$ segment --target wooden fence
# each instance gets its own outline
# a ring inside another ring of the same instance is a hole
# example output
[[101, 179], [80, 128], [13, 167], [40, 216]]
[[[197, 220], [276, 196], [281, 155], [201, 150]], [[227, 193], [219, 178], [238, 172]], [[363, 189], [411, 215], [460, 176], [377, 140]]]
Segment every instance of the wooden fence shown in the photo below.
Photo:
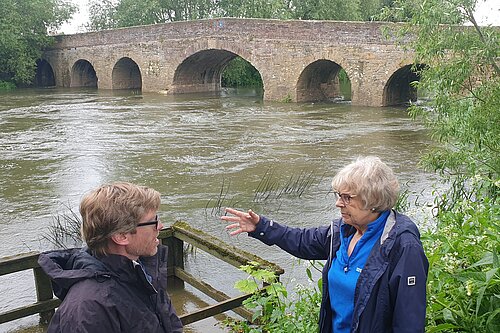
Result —
[[[247, 264], [251, 260], [259, 263], [279, 276], [284, 272], [282, 268], [247, 252], [226, 244], [220, 240], [188, 225], [184, 222], [177, 222], [170, 227], [160, 231], [159, 238], [163, 244], [169, 246], [168, 257], [168, 277], [174, 276], [196, 288], [213, 299], [216, 303], [190, 313], [180, 315], [180, 320], [186, 325], [231, 310], [250, 321], [252, 313], [241, 307], [242, 302], [252, 295], [247, 294], [236, 297], [231, 297], [213, 287], [184, 270], [184, 254], [185, 242], [236, 267]], [[0, 324], [35, 314], [40, 314], [40, 323], [47, 324], [60, 303], [60, 299], [54, 298], [50, 280], [37, 263], [39, 253], [34, 252], [8, 257], [0, 258], [0, 276], [26, 270], [32, 270], [34, 275], [37, 302], [0, 313]]]

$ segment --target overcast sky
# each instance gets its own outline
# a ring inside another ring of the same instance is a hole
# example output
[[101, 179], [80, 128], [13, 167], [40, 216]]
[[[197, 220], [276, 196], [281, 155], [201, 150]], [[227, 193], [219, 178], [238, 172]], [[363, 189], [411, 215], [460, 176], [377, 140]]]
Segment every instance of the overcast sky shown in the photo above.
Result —
[[[486, 25], [491, 24], [496, 26], [500, 26], [500, 0], [479, 0], [475, 17], [480, 25]], [[88, 20], [88, 0], [70, 0], [79, 6], [79, 12], [75, 14], [71, 22], [63, 25], [59, 31], [60, 33], [71, 34], [79, 32], [85, 32], [83, 26]]]

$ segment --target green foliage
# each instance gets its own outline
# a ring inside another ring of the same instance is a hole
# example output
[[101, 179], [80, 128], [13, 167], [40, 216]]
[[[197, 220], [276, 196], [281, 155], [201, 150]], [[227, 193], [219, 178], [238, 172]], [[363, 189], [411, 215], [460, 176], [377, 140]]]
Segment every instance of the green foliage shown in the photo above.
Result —
[[[311, 20], [334, 20], [357, 21], [362, 20], [362, 15], [360, 7], [362, 5], [360, 0], [347, 1], [337, 0], [308, 0], [304, 1], [293, 1], [294, 9], [293, 18]], [[367, 1], [367, 3], [372, 3], [375, 1]]]
[[240, 57], [237, 57], [230, 61], [224, 70], [221, 77], [221, 85], [225, 87], [230, 87], [234, 88], [241, 87], [251, 87], [262, 88], [263, 86], [262, 79], [259, 72], [247, 61]]
[[117, 26], [115, 15], [116, 8], [115, 7], [112, 0], [91, 0], [88, 5], [89, 7], [89, 22], [86, 26], [87, 31], [98, 31], [107, 29], [116, 28]]
[[435, 230], [428, 231], [423, 236], [423, 242], [430, 264], [428, 285], [427, 332], [500, 332], [500, 267], [499, 263], [500, 241], [500, 226], [499, 222], [500, 206], [489, 199], [480, 202], [464, 201], [459, 203], [452, 209], [441, 214], [438, 219], [438, 224]]
[[[241, 266], [240, 269], [249, 274], [249, 279], [239, 281], [235, 284], [235, 288], [245, 293], [254, 293], [251, 297], [244, 302], [244, 306], [248, 309], [254, 312], [252, 320], [254, 324], [243, 321], [230, 320], [225, 322], [232, 332], [237, 332], [241, 333], [245, 332], [252, 333], [263, 332], [286, 333], [290, 332], [305, 333], [314, 332], [318, 330], [317, 322], [318, 320], [319, 306], [321, 301], [321, 293], [313, 288], [305, 288], [300, 286], [296, 288], [296, 299], [291, 299], [288, 295], [286, 287], [280, 282], [275, 274], [265, 269], [260, 268], [258, 263], [249, 261], [248, 265]], [[259, 287], [261, 283], [265, 283], [262, 288]]]
[[340, 91], [345, 100], [350, 100], [352, 95], [351, 87], [351, 83], [346, 71], [342, 68], [341, 68], [338, 74], [339, 81], [340, 85]]
[[90, 11], [88, 29], [91, 31], [114, 28], [162, 23], [177, 21], [199, 19], [212, 17], [215, 12], [217, 2], [209, 0], [186, 0], [182, 1], [174, 0], [145, 0], [141, 1], [131, 0], [121, 0], [117, 2], [110, 0], [92, 0], [89, 4]]
[[[473, 16], [476, 0], [416, 0], [408, 1], [396, 0], [392, 9], [384, 11], [383, 18], [408, 22], [401, 30], [393, 31], [393, 35], [401, 37], [408, 41], [407, 46], [415, 50], [415, 63], [423, 64], [417, 88], [426, 91], [430, 99], [424, 105], [415, 105], [410, 108], [410, 114], [424, 121], [437, 143], [436, 147], [423, 157], [422, 164], [429, 169], [437, 172], [450, 183], [449, 190], [437, 197], [435, 202], [438, 209], [435, 227], [423, 234], [423, 241], [430, 264], [428, 287], [427, 332], [500, 332], [500, 278], [499, 273], [500, 229], [499, 222], [500, 210], [498, 200], [500, 189], [500, 125], [500, 71], [498, 67], [500, 30], [496, 28], [478, 26]], [[469, 26], [449, 24], [460, 24], [470, 22]]]
[[51, 44], [52, 40], [47, 34], [56, 29], [65, 21], [69, 19], [75, 10], [75, 6], [68, 1], [60, 0], [0, 0], [0, 6], [2, 9], [0, 16], [0, 80], [12, 82], [17, 85], [23, 85], [30, 84], [34, 78], [36, 66], [36, 60], [40, 58], [42, 53], [42, 49]]
[[129, 0], [114, 1], [110, 0], [91, 0], [89, 5], [90, 22], [87, 27], [91, 31], [113, 28], [187, 20], [221, 17], [250, 18], [279, 19], [335, 20], [355, 21], [362, 20], [372, 20], [374, 16], [380, 12], [383, 7], [392, 4], [393, 0], [355, 0], [351, 1], [337, 0], [254, 0], [250, 1], [242, 0], [220, 0], [216, 1], [206, 0], [145, 0], [141, 1]]
[[11, 82], [1, 81], [0, 82], [0, 91], [4, 90], [11, 90], [16, 88], [15, 84]]
[[[440, 144], [423, 157], [423, 165], [429, 169], [436, 171], [452, 183], [451, 191], [441, 198], [440, 207], [446, 209], [462, 199], [489, 197], [496, 201], [499, 193], [500, 151], [500, 114], [498, 107], [500, 103], [500, 70], [497, 62], [500, 55], [500, 30], [496, 28], [477, 26], [473, 14], [476, 1], [462, 0], [445, 1], [435, 0], [415, 0], [408, 2], [399, 0], [394, 3], [399, 10], [385, 11], [385, 17], [398, 17], [402, 13], [409, 15], [408, 24], [396, 33], [404, 37], [412, 36], [409, 46], [416, 51], [415, 63], [428, 65], [421, 69], [421, 79], [416, 86], [429, 94], [430, 100], [424, 105], [415, 105], [411, 107], [410, 114], [423, 120], [431, 131], [431, 135]], [[454, 23], [469, 22], [473, 26], [441, 25], [449, 22]]]
[[221, 0], [217, 2], [217, 7], [213, 16], [224, 17], [246, 18], [283, 19], [287, 19], [291, 18], [290, 7], [288, 6], [288, 1], [274, 0], [254, 0], [250, 1], [246, 0]]
[[287, 95], [283, 97], [280, 101], [283, 103], [291, 103], [293, 100], [290, 93], [287, 94]]

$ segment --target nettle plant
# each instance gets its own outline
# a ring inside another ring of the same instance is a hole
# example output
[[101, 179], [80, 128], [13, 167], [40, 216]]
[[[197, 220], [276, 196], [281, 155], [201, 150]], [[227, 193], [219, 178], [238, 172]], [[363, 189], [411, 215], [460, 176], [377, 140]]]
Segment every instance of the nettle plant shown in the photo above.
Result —
[[296, 295], [291, 298], [286, 288], [278, 279], [276, 274], [260, 267], [259, 263], [255, 262], [251, 262], [240, 267], [241, 270], [249, 274], [248, 278], [235, 282], [235, 288], [244, 293], [250, 293], [254, 294], [243, 303], [244, 307], [252, 311], [253, 313], [252, 323], [230, 319], [224, 323], [233, 332], [244, 333], [242, 332], [254, 333], [261, 332], [286, 333], [290, 332], [305, 333], [314, 332], [318, 330], [318, 316], [321, 299], [321, 293], [318, 289], [314, 288], [299, 286], [295, 287]]

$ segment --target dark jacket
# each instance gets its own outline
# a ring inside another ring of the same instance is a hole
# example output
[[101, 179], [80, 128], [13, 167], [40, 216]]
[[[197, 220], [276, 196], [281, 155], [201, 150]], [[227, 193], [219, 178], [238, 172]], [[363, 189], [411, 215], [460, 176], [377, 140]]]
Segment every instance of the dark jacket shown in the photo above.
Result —
[[[381, 332], [425, 332], [426, 284], [428, 268], [428, 261], [424, 253], [417, 227], [408, 217], [393, 211], [388, 218], [380, 241], [375, 244], [357, 281], [354, 298], [354, 308], [351, 332], [372, 333]], [[311, 260], [327, 260], [322, 272], [322, 299], [319, 322], [320, 333], [332, 333], [332, 314], [328, 284], [328, 271], [340, 245], [340, 227], [343, 223], [341, 219], [333, 221], [330, 226], [304, 229], [283, 226], [262, 216], [256, 230], [249, 235], [269, 245], [276, 245], [296, 257]], [[355, 229], [351, 226], [347, 226], [347, 234], [355, 233]]]
[[58, 309], [49, 324], [48, 333], [69, 332], [73, 333], [86, 332], [98, 333], [127, 332], [155, 332], [172, 333], [182, 332], [182, 325], [174, 310], [170, 300], [166, 293], [167, 268], [166, 264], [167, 256], [167, 248], [159, 245], [158, 252], [154, 257], [140, 258], [148, 273], [153, 278], [150, 284], [140, 265], [123, 256], [117, 255], [109, 255], [98, 259], [82, 249], [75, 249], [49, 252], [40, 254], [38, 262], [51, 279], [55, 295], [63, 301]]

